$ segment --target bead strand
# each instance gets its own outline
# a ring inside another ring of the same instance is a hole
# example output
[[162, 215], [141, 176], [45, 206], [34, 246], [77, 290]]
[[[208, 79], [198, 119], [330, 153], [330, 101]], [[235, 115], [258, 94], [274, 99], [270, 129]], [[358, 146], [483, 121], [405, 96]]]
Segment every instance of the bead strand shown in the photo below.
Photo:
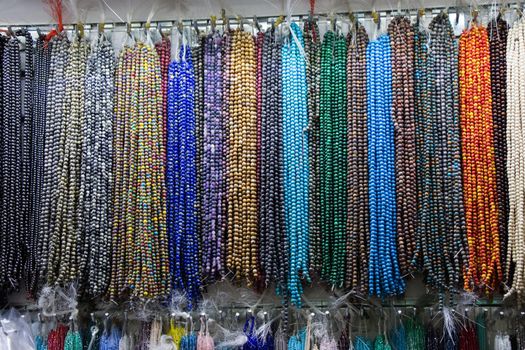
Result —
[[84, 110], [85, 92], [84, 79], [89, 48], [88, 43], [80, 38], [76, 38], [69, 48], [69, 60], [64, 72], [66, 81], [63, 112], [60, 118], [61, 127], [59, 157], [57, 172], [59, 178], [57, 192], [55, 228], [51, 233], [51, 241], [56, 243], [51, 247], [50, 258], [48, 262], [47, 278], [49, 284], [71, 282], [82, 276], [86, 262], [86, 251], [82, 245], [83, 237], [80, 232], [78, 210], [80, 186], [80, 164], [82, 144], [82, 121]]
[[498, 224], [498, 213], [496, 188], [493, 131], [489, 41], [487, 29], [476, 24], [472, 28], [464, 32], [460, 38], [459, 65], [461, 113], [461, 128], [462, 150], [464, 194], [468, 241], [469, 247], [469, 269], [464, 274], [464, 290], [479, 289], [490, 294], [497, 288], [502, 278], [502, 271], [500, 261], [500, 254]]
[[309, 225], [308, 191], [309, 181], [308, 143], [307, 132], [308, 122], [307, 99], [308, 93], [306, 81], [306, 65], [305, 58], [300, 51], [299, 46], [304, 47], [304, 42], [302, 33], [297, 23], [291, 23], [290, 30], [294, 32], [294, 37], [290, 36], [282, 47], [282, 132], [284, 175], [284, 196], [285, 228], [289, 246], [289, 264], [288, 291], [291, 297], [291, 303], [300, 307], [302, 290], [301, 277], [310, 282], [308, 265]]
[[47, 94], [50, 64], [51, 44], [46, 45], [45, 36], [41, 36], [37, 39], [35, 47], [34, 71], [33, 112], [33, 116], [31, 130], [31, 164], [30, 187], [30, 210], [31, 214], [30, 229], [30, 234], [33, 238], [31, 250], [33, 255], [29, 260], [27, 266], [27, 271], [32, 271], [31, 276], [27, 276], [27, 290], [34, 295], [36, 291], [40, 277], [40, 271], [39, 267], [40, 259], [39, 253], [40, 235], [40, 221], [42, 206], [42, 193], [43, 177], [44, 155], [44, 139], [46, 126]]
[[82, 269], [86, 291], [91, 295], [97, 296], [105, 293], [109, 282], [109, 268], [111, 260], [111, 217], [112, 167], [114, 74], [115, 70], [115, 55], [111, 42], [102, 33], [87, 60], [85, 79], [85, 101], [82, 131], [82, 158], [80, 178], [81, 182], [79, 205], [79, 224], [81, 234], [84, 238], [84, 249], [86, 257], [85, 265]]
[[289, 273], [288, 268], [289, 256], [284, 218], [283, 165], [283, 134], [283, 126], [281, 122], [283, 118], [282, 91], [282, 44], [276, 37], [274, 31], [270, 30], [262, 35], [261, 54], [260, 114], [259, 137], [259, 180], [258, 197], [259, 231], [260, 243], [259, 258], [266, 285], [275, 282], [278, 292], [286, 296], [286, 283]]
[[315, 272], [316, 274], [321, 273], [322, 257], [320, 223], [319, 186], [319, 98], [320, 60], [320, 49], [321, 47], [319, 29], [316, 21], [312, 20], [307, 20], [304, 24], [304, 49], [306, 56], [306, 75], [308, 87], [308, 114], [309, 118], [308, 139], [310, 171], [309, 208], [309, 216], [310, 220], [309, 225], [310, 231], [309, 235], [310, 249], [309, 263], [311, 272]]
[[414, 108], [414, 35], [413, 28], [409, 18], [398, 16], [389, 23], [388, 30], [391, 39], [392, 61], [392, 115], [394, 123], [395, 163], [396, 179], [397, 233], [398, 256], [401, 273], [404, 276], [413, 272], [414, 268], [411, 263], [415, 249], [415, 225], [417, 209], [415, 131]]
[[525, 153], [525, 144], [523, 138], [522, 111], [525, 106], [525, 91], [523, 87], [524, 77], [522, 68], [525, 55], [525, 20], [521, 19], [510, 29], [508, 34], [506, 55], [507, 71], [507, 111], [506, 137], [508, 149], [507, 164], [509, 201], [508, 238], [506, 266], [506, 283], [509, 288], [507, 295], [516, 294], [519, 302], [523, 302], [525, 295], [525, 235], [524, 216], [525, 192], [524, 183], [525, 173], [522, 161]]
[[348, 234], [346, 244], [347, 255], [345, 285], [351, 288], [355, 288], [364, 293], [368, 288], [368, 251], [369, 231], [368, 186], [367, 141], [367, 111], [366, 48], [368, 44], [368, 36], [365, 29], [362, 25], [358, 25], [355, 33], [349, 34], [347, 38], [348, 45], [347, 68], [347, 88], [348, 100], [347, 104], [348, 122], [348, 170], [347, 174], [348, 190], [348, 207], [347, 226]]
[[235, 272], [237, 278], [245, 278], [249, 285], [256, 281], [259, 276], [258, 268], [257, 237], [257, 179], [256, 156], [257, 135], [256, 76], [255, 44], [251, 34], [240, 30], [232, 32], [230, 59], [228, 93], [228, 134], [229, 138], [227, 162], [228, 172], [228, 188], [227, 192], [228, 212], [228, 254], [227, 265], [229, 269]]
[[405, 283], [401, 276], [397, 258], [396, 235], [396, 190], [394, 160], [394, 125], [391, 117], [392, 97], [391, 85], [392, 73], [390, 42], [389, 34], [385, 34], [368, 44], [366, 56], [367, 78], [367, 113], [369, 188], [370, 226], [369, 287], [369, 294], [383, 297], [404, 293]]
[[63, 113], [66, 85], [65, 72], [69, 57], [69, 52], [70, 42], [63, 34], [59, 34], [51, 39], [49, 43], [51, 49], [49, 74], [47, 92], [47, 100], [45, 122], [44, 162], [43, 166], [42, 197], [41, 211], [39, 229], [39, 238], [40, 242], [39, 249], [39, 267], [41, 274], [46, 275], [48, 268], [48, 263], [50, 259], [55, 259], [54, 255], [57, 250], [58, 242], [51, 237], [55, 230], [56, 206], [58, 195], [58, 162], [60, 154], [61, 117]]
[[212, 282], [225, 274], [224, 249], [224, 244], [226, 224], [225, 181], [225, 122], [222, 117], [223, 93], [222, 70], [224, 60], [222, 42], [222, 37], [218, 32], [208, 34], [204, 43], [204, 133], [203, 137], [204, 147], [201, 166], [203, 179], [202, 222], [202, 269], [203, 279]]
[[496, 171], [496, 181], [499, 235], [501, 247], [501, 266], [505, 267], [507, 236], [508, 214], [508, 188], [506, 166], [507, 149], [506, 140], [506, 110], [507, 106], [506, 89], [506, 50], [508, 31], [508, 23], [500, 16], [489, 23], [488, 29], [489, 35], [490, 61], [492, 104], [492, 109], [494, 129], [494, 155]]
[[184, 291], [189, 299], [192, 306], [200, 297], [200, 272], [198, 254], [197, 218], [196, 207], [197, 195], [196, 152], [196, 121], [194, 99], [195, 87], [195, 79], [192, 52], [188, 46], [182, 46], [177, 58], [169, 65], [168, 96], [167, 147], [167, 169], [166, 173], [168, 212], [168, 227], [170, 267], [173, 288]]

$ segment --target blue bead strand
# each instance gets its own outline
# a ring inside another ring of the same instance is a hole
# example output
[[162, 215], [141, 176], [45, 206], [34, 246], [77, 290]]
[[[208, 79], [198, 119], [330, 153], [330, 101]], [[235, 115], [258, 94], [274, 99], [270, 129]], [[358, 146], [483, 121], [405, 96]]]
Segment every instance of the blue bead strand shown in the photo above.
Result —
[[178, 59], [170, 64], [168, 74], [168, 109], [167, 132], [167, 168], [166, 179], [167, 183], [168, 215], [169, 257], [173, 288], [184, 291], [190, 301], [190, 307], [194, 306], [196, 301], [200, 298], [200, 276], [198, 255], [197, 218], [195, 206], [196, 198], [196, 138], [194, 104], [194, 95], [195, 83], [191, 52], [189, 47], [182, 47]]
[[301, 275], [309, 282], [308, 268], [309, 242], [308, 243], [309, 223], [308, 186], [309, 180], [308, 137], [306, 133], [308, 126], [306, 70], [306, 63], [297, 42], [304, 48], [304, 42], [302, 33], [297, 23], [292, 23], [290, 28], [295, 35], [296, 39], [290, 36], [282, 48], [282, 105], [283, 117], [282, 121], [283, 139], [285, 225], [289, 244], [289, 267], [288, 290], [293, 304], [300, 306], [302, 290]]
[[367, 48], [368, 146], [370, 229], [369, 294], [383, 297], [404, 293], [405, 283], [401, 277], [397, 258], [396, 235], [396, 196], [394, 162], [394, 129], [391, 112], [392, 106], [392, 76], [390, 40], [388, 35], [383, 35], [375, 41], [370, 42]]

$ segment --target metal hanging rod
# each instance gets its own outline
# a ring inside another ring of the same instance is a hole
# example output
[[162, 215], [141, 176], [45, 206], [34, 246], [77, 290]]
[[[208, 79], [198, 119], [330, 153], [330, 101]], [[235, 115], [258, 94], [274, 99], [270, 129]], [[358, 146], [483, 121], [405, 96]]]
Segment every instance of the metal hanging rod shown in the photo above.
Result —
[[[359, 11], [351, 12], [355, 19], [364, 20], [373, 20], [373, 14], [378, 14], [382, 17], [395, 14], [399, 12], [413, 16], [417, 16], [420, 11], [424, 10], [426, 14], [437, 14], [443, 11], [450, 11], [450, 13], [465, 13], [464, 9], [487, 10], [493, 8], [494, 4], [481, 4], [474, 6], [443, 6], [419, 8], [401, 8], [389, 10], [365, 11]], [[176, 26], [180, 23], [184, 27], [189, 27], [208, 28], [211, 24], [211, 19], [202, 19], [167, 20], [153, 21], [148, 24], [146, 21], [132, 21], [131, 23], [121, 22], [114, 22], [104, 23], [104, 30], [127, 30], [130, 25], [132, 30], [145, 29], [146, 27], [164, 29], [170, 29]], [[238, 16], [234, 17], [228, 16], [225, 19], [217, 18], [216, 23], [216, 27], [221, 27], [228, 24], [233, 27], [237, 27], [241, 24], [253, 27], [256, 19], [258, 23], [272, 24], [280, 18], [282, 20], [284, 16], [276, 15], [272, 16], [242, 17]], [[31, 31], [39, 29], [43, 30], [56, 28], [56, 24], [49, 23], [35, 24], [24, 24], [0, 23], [0, 28], [6, 29], [10, 27], [14, 30], [23, 28]], [[349, 18], [350, 12], [338, 12], [336, 13], [328, 13], [316, 14], [312, 16], [315, 19], [319, 21], [344, 18]], [[502, 6], [511, 10], [523, 10], [525, 3], [521, 2], [509, 2]], [[93, 22], [89, 23], [83, 23], [84, 30], [96, 30], [100, 27], [98, 23]], [[305, 20], [311, 17], [309, 14], [300, 14], [291, 16], [293, 21]], [[77, 24], [69, 23], [64, 25], [64, 30], [76, 30]]]

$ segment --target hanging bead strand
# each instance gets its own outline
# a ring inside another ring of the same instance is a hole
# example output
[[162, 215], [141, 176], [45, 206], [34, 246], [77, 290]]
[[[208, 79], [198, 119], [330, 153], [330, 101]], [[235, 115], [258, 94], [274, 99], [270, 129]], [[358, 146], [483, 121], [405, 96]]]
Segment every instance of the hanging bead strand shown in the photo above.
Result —
[[461, 113], [461, 130], [464, 194], [468, 241], [469, 247], [469, 270], [464, 272], [464, 286], [465, 290], [479, 289], [490, 294], [498, 287], [502, 277], [498, 225], [498, 214], [495, 171], [492, 107], [489, 42], [487, 29], [474, 23], [472, 28], [462, 34], [460, 38], [459, 65]]
[[368, 36], [364, 27], [356, 22], [357, 28], [355, 32], [348, 35], [347, 78], [347, 87], [348, 101], [347, 105], [348, 121], [348, 170], [347, 174], [348, 188], [348, 207], [347, 226], [348, 234], [346, 244], [347, 255], [345, 285], [351, 288], [355, 288], [364, 293], [368, 290], [369, 209], [368, 204], [368, 171], [367, 148], [367, 92], [366, 69], [366, 48], [368, 44]]
[[290, 29], [293, 33], [282, 46], [282, 119], [284, 178], [284, 194], [285, 228], [289, 245], [289, 264], [288, 291], [291, 297], [291, 302], [295, 305], [301, 306], [302, 283], [301, 278], [309, 282], [308, 265], [309, 225], [308, 190], [309, 181], [308, 142], [307, 132], [308, 124], [306, 70], [305, 58], [301, 52], [299, 46], [304, 47], [304, 42], [302, 33], [297, 23], [292, 23]]
[[413, 272], [415, 267], [411, 264], [415, 249], [415, 224], [417, 209], [415, 133], [414, 102], [414, 35], [413, 28], [409, 18], [397, 16], [389, 23], [388, 32], [391, 39], [392, 61], [392, 115], [394, 123], [394, 133], [395, 151], [397, 232], [398, 257], [401, 273], [404, 276]]
[[390, 37], [385, 33], [376, 40], [369, 43], [367, 49], [367, 107], [368, 121], [367, 125], [368, 139], [369, 198], [370, 212], [370, 244], [369, 271], [369, 295], [387, 296], [404, 293], [405, 283], [401, 276], [398, 263], [396, 241], [396, 191], [394, 157], [394, 125], [391, 117], [392, 97], [391, 85], [392, 73], [390, 43]]
[[200, 296], [200, 272], [198, 254], [199, 245], [197, 233], [197, 226], [196, 199], [197, 194], [196, 171], [196, 125], [194, 105], [195, 79], [192, 57], [192, 53], [189, 47], [182, 46], [177, 57], [169, 66], [167, 140], [167, 170], [166, 174], [168, 209], [168, 226], [170, 269], [173, 287], [185, 292], [193, 307]]
[[115, 54], [111, 42], [107, 39], [105, 34], [101, 34], [87, 59], [85, 79], [85, 98], [84, 115], [82, 129], [82, 144], [81, 183], [79, 205], [79, 222], [81, 234], [84, 238], [84, 250], [86, 257], [86, 264], [83, 271], [86, 285], [86, 291], [91, 295], [95, 296], [105, 294], [109, 281], [109, 266], [111, 259], [111, 204], [112, 182], [113, 107], [115, 60]]

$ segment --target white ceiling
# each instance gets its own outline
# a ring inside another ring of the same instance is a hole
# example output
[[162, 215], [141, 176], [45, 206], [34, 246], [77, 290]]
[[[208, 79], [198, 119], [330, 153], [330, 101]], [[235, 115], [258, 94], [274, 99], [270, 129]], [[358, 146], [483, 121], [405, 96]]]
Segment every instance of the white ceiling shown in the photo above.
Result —
[[[200, 19], [207, 18], [211, 15], [220, 15], [221, 8], [225, 8], [229, 16], [241, 15], [247, 17], [256, 16], [275, 16], [287, 13], [287, 7], [291, 6], [291, 13], [295, 15], [308, 13], [309, 5], [309, 0], [62, 0], [65, 7], [75, 2], [84, 23], [91, 23], [100, 22], [103, 14], [106, 23], [113, 22], [120, 22], [119, 17], [126, 22], [129, 15], [132, 21], [146, 21], [151, 12], [151, 8], [155, 9], [152, 21], [161, 20], [188, 19]], [[399, 3], [395, 0], [316, 0], [316, 13], [347, 12], [351, 6], [353, 11], [370, 11], [374, 7], [378, 10], [395, 10], [399, 6], [403, 8], [411, 8], [445, 6], [453, 6], [457, 0], [403, 0]], [[54, 22], [47, 9], [46, 2], [51, 0], [0, 0], [0, 24], [45, 24]], [[73, 23], [78, 22], [74, 10], [67, 10], [64, 15], [64, 23]], [[116, 16], [104, 3], [105, 2], [115, 11]]]

